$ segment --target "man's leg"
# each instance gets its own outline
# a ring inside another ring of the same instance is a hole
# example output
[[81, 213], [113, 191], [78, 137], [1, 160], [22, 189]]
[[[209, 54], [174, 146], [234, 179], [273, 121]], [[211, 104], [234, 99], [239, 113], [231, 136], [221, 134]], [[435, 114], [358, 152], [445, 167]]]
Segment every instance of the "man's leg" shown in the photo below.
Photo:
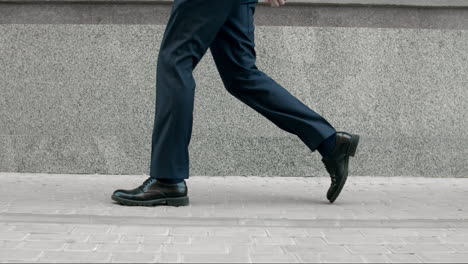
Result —
[[228, 17], [230, 11], [240, 5], [240, 0], [174, 0], [172, 11], [160, 47], [157, 64], [156, 97], [155, 117], [152, 138], [150, 177], [160, 179], [167, 179], [177, 181], [189, 178], [189, 156], [188, 147], [190, 142], [192, 129], [194, 94], [196, 85], [192, 75], [193, 70], [206, 52], [217, 33]]
[[327, 121], [292, 95], [280, 85], [255, 67], [256, 56], [255, 52], [253, 15], [256, 7], [255, 3], [241, 5], [238, 9], [233, 9], [228, 19], [218, 33], [215, 40], [211, 43], [210, 47], [213, 57], [226, 89], [234, 96], [254, 109], [284, 130], [298, 136], [312, 151], [318, 150], [322, 156], [322, 161], [331, 178], [331, 184], [327, 193], [327, 199], [332, 203], [334, 202], [342, 190], [347, 178], [349, 157], [354, 156], [360, 136], [340, 131], [338, 133]]
[[[253, 17], [256, 7], [255, 3], [243, 4], [238, 8], [233, 9], [228, 19], [218, 33], [215, 39], [210, 45], [210, 49], [224, 85], [228, 92], [264, 116], [282, 129], [296, 135], [309, 147], [311, 151], [315, 151], [324, 140], [334, 136], [336, 132], [335, 128], [326, 120], [292, 95], [283, 87], [257, 68], [255, 64], [256, 59]], [[329, 140], [323, 149], [327, 146], [334, 146], [334, 140]]]
[[[240, 0], [175, 0], [172, 13], [162, 41], [158, 59], [156, 111], [152, 145], [150, 177], [140, 186], [131, 190], [118, 189], [112, 194], [112, 199], [122, 204], [131, 205], [149, 205], [164, 204], [176, 206], [188, 205], [187, 188], [184, 179], [188, 179], [188, 146], [191, 134], [195, 83], [191, 73], [209, 46], [225, 86], [229, 92], [286, 131], [295, 134], [313, 151], [331, 136], [337, 134], [335, 130], [328, 122], [289, 93], [277, 83], [256, 68], [253, 29], [253, 15], [255, 4], [240, 4]], [[346, 180], [349, 156], [354, 156], [359, 136], [340, 132], [336, 139], [336, 146], [326, 159], [322, 159], [332, 178], [332, 183], [327, 194], [329, 201], [334, 202]], [[175, 184], [167, 184], [159, 179], [183, 180]]]

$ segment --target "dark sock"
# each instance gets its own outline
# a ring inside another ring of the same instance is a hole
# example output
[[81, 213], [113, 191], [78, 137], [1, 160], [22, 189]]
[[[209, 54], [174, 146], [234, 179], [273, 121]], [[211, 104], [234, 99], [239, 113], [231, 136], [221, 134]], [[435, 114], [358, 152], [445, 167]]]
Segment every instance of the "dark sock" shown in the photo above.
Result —
[[167, 184], [174, 184], [179, 183], [184, 181], [184, 179], [172, 179], [158, 178], [157, 180], [160, 182]]
[[334, 133], [334, 134], [322, 141], [317, 148], [318, 151], [322, 156], [323, 157], [330, 155], [332, 151], [336, 144], [336, 133]]

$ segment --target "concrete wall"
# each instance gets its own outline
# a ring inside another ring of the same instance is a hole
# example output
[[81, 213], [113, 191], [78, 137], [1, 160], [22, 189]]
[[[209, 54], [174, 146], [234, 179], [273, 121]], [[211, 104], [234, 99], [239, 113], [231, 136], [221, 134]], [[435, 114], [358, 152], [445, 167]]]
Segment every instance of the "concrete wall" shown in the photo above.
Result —
[[[467, 177], [468, 161], [468, 7], [387, 6], [314, 3], [314, 5], [292, 4], [277, 9], [258, 4], [255, 16], [256, 47], [258, 67], [331, 122], [337, 129], [362, 135], [361, 144], [351, 168], [352, 175]], [[65, 173], [148, 174], [152, 124], [154, 116], [156, 60], [159, 46], [170, 9], [170, 3], [147, 2], [133, 3], [19, 3], [15, 1], [1, 1], [0, 13], [0, 171]], [[192, 175], [326, 176], [319, 154], [311, 152], [296, 136], [283, 131], [227, 93], [224, 88], [208, 51], [194, 73], [197, 82], [193, 133], [190, 149]]]

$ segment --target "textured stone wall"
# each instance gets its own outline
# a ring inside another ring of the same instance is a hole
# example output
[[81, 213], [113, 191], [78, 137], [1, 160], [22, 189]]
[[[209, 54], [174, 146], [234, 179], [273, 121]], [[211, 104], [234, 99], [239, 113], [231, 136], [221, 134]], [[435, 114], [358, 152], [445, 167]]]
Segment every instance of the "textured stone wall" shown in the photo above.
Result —
[[[464, 7], [468, 6], [468, 2], [465, 0], [287, 0], [287, 4], [310, 4], [314, 5], [317, 4], [322, 5], [326, 4], [335, 5], [364, 5], [401, 6], [411, 6], [434, 7], [445, 7], [449, 6], [454, 7]], [[173, 0], [0, 0], [0, 3], [74, 3], [78, 2], [87, 3], [93, 3], [97, 2], [102, 3], [170, 3], [175, 1]], [[258, 0], [258, 4], [267, 3], [267, 0]]]
[[[375, 9], [384, 23], [400, 16], [400, 25], [368, 26], [362, 20], [344, 20], [355, 12], [369, 12], [346, 6], [341, 11], [314, 6], [300, 12], [292, 7], [284, 9], [284, 16], [295, 16], [296, 20], [276, 21], [267, 6], [259, 7], [256, 16], [256, 45], [258, 66], [297, 97], [332, 123], [337, 129], [362, 135], [360, 147], [351, 167], [352, 175], [467, 177], [468, 163], [468, 52], [467, 9], [430, 10], [402, 9], [397, 13], [392, 9]], [[70, 14], [82, 14], [82, 23], [63, 23], [74, 17], [50, 7], [30, 5], [18, 6], [8, 4], [8, 17], [5, 6], [0, 18], [0, 171], [65, 173], [144, 174], [148, 172], [152, 128], [154, 115], [156, 59], [167, 16], [168, 5], [153, 6], [158, 18], [147, 16], [149, 23], [137, 20], [145, 11], [128, 15], [129, 19], [114, 24], [108, 16], [121, 12], [107, 13], [105, 8], [97, 6], [93, 9], [70, 7]], [[226, 92], [208, 51], [194, 73], [197, 82], [193, 133], [190, 149], [192, 175], [326, 176], [318, 152], [312, 153], [296, 136], [283, 131]], [[322, 17], [309, 18], [308, 14], [318, 12], [315, 8], [322, 8]], [[97, 18], [109, 19], [107, 23], [85, 23]], [[97, 12], [87, 20], [83, 10], [93, 10]], [[30, 16], [39, 8], [44, 8], [40, 16]], [[419, 19], [412, 20], [405, 15], [417, 13]], [[328, 23], [323, 14], [336, 15]]]

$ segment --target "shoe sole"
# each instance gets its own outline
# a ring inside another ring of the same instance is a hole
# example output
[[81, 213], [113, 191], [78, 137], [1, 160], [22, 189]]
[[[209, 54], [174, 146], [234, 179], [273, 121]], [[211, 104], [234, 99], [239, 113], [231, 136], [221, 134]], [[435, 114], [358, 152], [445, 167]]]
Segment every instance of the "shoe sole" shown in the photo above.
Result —
[[350, 142], [350, 144], [348, 148], [345, 163], [346, 170], [345, 171], [345, 175], [343, 175], [343, 179], [339, 185], [337, 190], [329, 200], [330, 203], [333, 203], [337, 198], [341, 192], [346, 182], [348, 174], [349, 157], [352, 156], [354, 157], [356, 152], [359, 141], [359, 135], [351, 134], [352, 136]]
[[187, 197], [167, 198], [158, 199], [145, 201], [138, 201], [130, 200], [123, 198], [112, 196], [112, 200], [119, 202], [120, 204], [132, 206], [150, 206], [161, 205], [174, 206], [176, 207], [189, 205], [189, 198]]

